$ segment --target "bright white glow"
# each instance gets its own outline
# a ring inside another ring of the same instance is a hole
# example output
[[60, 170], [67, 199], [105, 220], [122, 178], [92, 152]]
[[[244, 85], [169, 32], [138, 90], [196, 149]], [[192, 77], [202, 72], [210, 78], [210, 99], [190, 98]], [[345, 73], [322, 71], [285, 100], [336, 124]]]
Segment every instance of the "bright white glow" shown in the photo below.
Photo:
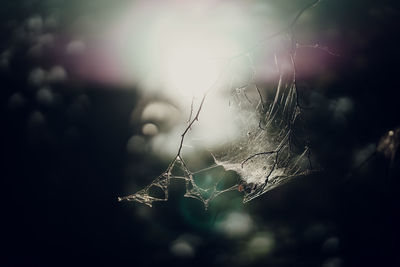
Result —
[[128, 80], [140, 85], [145, 91], [160, 93], [164, 96], [172, 96], [180, 102], [185, 102], [193, 96], [200, 95], [212, 86], [220, 74], [227, 61], [221, 60], [228, 58], [241, 52], [257, 39], [249, 40], [256, 27], [250, 13], [245, 15], [239, 3], [226, 2], [207, 0], [201, 1], [177, 1], [167, 0], [162, 2], [149, 0], [135, 2], [132, 7], [126, 14], [121, 16], [120, 20], [112, 26], [106, 36], [107, 40], [120, 55], [123, 76]]
[[126, 80], [121, 82], [131, 81], [151, 97], [155, 95], [172, 103], [184, 113], [180, 117], [180, 122], [174, 129], [170, 128], [168, 132], [161, 130], [152, 140], [153, 148], [158, 151], [167, 150], [168, 154], [176, 154], [176, 147], [169, 149], [165, 148], [178, 143], [181, 132], [186, 127], [193, 99], [193, 113], [199, 107], [202, 96], [205, 92], [212, 88], [200, 115], [201, 123], [195, 124], [190, 131], [190, 135], [185, 140], [185, 151], [190, 147], [203, 147], [209, 148], [220, 144], [230, 138], [238, 132], [233, 118], [234, 114], [228, 105], [231, 90], [248, 82], [252, 69], [246, 58], [228, 62], [228, 58], [237, 55], [258, 41], [260, 24], [255, 18], [254, 14], [245, 10], [246, 3], [237, 2], [208, 0], [200, 1], [180, 1], [166, 0], [161, 2], [148, 0], [135, 2], [130, 10], [113, 25], [106, 37], [114, 48], [119, 54], [122, 68], [120, 72], [127, 76]]
[[[168, 13], [155, 20], [146, 35], [147, 55], [144, 59], [144, 65], [150, 66], [151, 72], [151, 80], [156, 80], [157, 87], [157, 91], [165, 91], [167, 95], [177, 97], [181, 103], [190, 101], [193, 96], [200, 96], [214, 84], [221, 75], [223, 70], [224, 62], [222, 58], [226, 58], [240, 51], [239, 45], [226, 33], [220, 32], [211, 25], [200, 19], [192, 19], [188, 17], [183, 18], [173, 13]], [[183, 13], [188, 11], [182, 7], [173, 12], [178, 10]], [[216, 20], [213, 22], [218, 25], [222, 21]], [[148, 89], [145, 83], [144, 90]]]
[[186, 40], [177, 40], [177, 43], [169, 46], [166, 50], [165, 56], [161, 57], [161, 68], [165, 70], [163, 72], [165, 81], [165, 85], [169, 91], [180, 94], [186, 98], [198, 95], [205, 92], [217, 79], [221, 70], [216, 60], [212, 60], [210, 57], [213, 47], [203, 46], [197, 41], [193, 39]]

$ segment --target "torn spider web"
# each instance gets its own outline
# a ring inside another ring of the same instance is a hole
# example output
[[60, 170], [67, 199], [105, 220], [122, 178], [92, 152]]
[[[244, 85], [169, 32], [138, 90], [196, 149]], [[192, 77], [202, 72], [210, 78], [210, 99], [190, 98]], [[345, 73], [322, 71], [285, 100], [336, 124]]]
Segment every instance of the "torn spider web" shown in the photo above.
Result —
[[[171, 179], [184, 179], [186, 186], [185, 196], [200, 200], [207, 207], [212, 200], [221, 194], [228, 191], [237, 190], [244, 192], [244, 202], [249, 201], [276, 187], [285, 183], [296, 176], [307, 174], [311, 167], [308, 148], [300, 149], [295, 147], [293, 140], [293, 126], [300, 112], [300, 108], [297, 101], [297, 94], [294, 73], [286, 74], [280, 71], [279, 79], [274, 99], [264, 101], [260, 90], [252, 79], [247, 86], [240, 88], [234, 88], [228, 104], [230, 109], [235, 115], [235, 123], [238, 129], [237, 138], [229, 141], [211, 153], [217, 166], [221, 166], [227, 171], [231, 170], [237, 173], [240, 177], [237, 183], [227, 188], [221, 189], [219, 184], [223, 179], [217, 179], [213, 186], [203, 188], [195, 178], [196, 174], [209, 171], [209, 169], [194, 172], [190, 170], [181, 154], [185, 136], [190, 130], [192, 126], [199, 118], [203, 104], [206, 99], [204, 96], [197, 112], [182, 135], [181, 143], [177, 155], [165, 171], [148, 186], [136, 193], [119, 199], [119, 200], [136, 201], [151, 206], [154, 201], [168, 201], [168, 189]], [[163, 197], [152, 196], [151, 191], [156, 188], [160, 189], [163, 193]], [[211, 165], [210, 169], [216, 167]]]
[[[237, 190], [244, 193], [243, 202], [247, 202], [291, 180], [295, 177], [308, 174], [312, 170], [309, 148], [295, 141], [295, 122], [301, 111], [297, 90], [295, 57], [298, 44], [293, 40], [293, 36], [286, 38], [284, 32], [270, 37], [273, 39], [281, 38], [288, 44], [284, 55], [275, 56], [274, 60], [279, 78], [275, 87], [273, 96], [266, 98], [266, 88], [262, 88], [257, 84], [252, 51], [238, 55], [228, 60], [227, 74], [232, 78], [236, 74], [228, 70], [234, 60], [241, 58], [246, 60], [252, 73], [245, 86], [236, 87], [231, 84], [225, 85], [232, 93], [226, 104], [234, 115], [237, 132], [235, 138], [210, 151], [216, 164], [199, 171], [192, 171], [188, 166], [182, 154], [185, 138], [190, 132], [193, 126], [197, 125], [207, 97], [212, 90], [216, 90], [215, 85], [205, 92], [196, 110], [194, 110], [192, 101], [189, 122], [181, 136], [181, 141], [176, 155], [165, 171], [147, 186], [134, 194], [118, 198], [119, 201], [136, 201], [150, 206], [157, 201], [168, 201], [170, 181], [174, 179], [184, 180], [186, 189], [185, 196], [200, 200], [207, 208], [212, 200], [225, 192]], [[224, 188], [224, 175], [221, 175], [221, 169], [227, 171], [235, 171], [239, 177], [234, 184]], [[213, 183], [205, 185], [198, 177], [209, 171], [214, 176]], [[162, 196], [153, 194], [154, 190], [162, 191]], [[296, 19], [307, 9], [302, 9]], [[295, 21], [289, 24], [293, 27]], [[215, 169], [220, 169], [216, 173]]]

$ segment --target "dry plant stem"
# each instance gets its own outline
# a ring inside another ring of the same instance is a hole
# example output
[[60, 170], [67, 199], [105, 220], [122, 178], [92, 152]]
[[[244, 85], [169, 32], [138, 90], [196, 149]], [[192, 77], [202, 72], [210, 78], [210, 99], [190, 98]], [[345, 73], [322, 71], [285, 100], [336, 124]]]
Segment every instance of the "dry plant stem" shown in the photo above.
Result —
[[192, 122], [191, 121], [191, 120], [193, 113], [194, 101], [194, 97], [193, 95], [191, 102], [190, 115], [189, 116], [188, 123]]
[[[175, 159], [181, 156], [181, 151], [183, 147], [184, 140], [187, 133], [191, 128], [194, 123], [199, 120], [199, 116], [207, 96], [210, 92], [215, 86], [218, 82], [222, 76], [224, 70], [227, 66], [224, 66], [219, 74], [219, 75], [210, 87], [205, 91], [203, 95], [195, 116], [190, 122], [193, 113], [193, 108], [194, 98], [192, 98], [191, 109], [188, 126], [186, 127], [184, 131], [181, 135], [181, 139], [178, 151], [176, 157], [175, 155]], [[228, 66], [230, 64], [230, 61], [227, 61]]]

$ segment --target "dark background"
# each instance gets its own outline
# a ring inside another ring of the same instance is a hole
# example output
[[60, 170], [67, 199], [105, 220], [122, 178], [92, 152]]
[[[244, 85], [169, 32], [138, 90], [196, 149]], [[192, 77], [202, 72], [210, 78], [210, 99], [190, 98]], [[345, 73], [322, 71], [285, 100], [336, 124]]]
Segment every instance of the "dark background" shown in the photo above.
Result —
[[[16, 29], [32, 14], [45, 14], [49, 9], [57, 7], [61, 10], [63, 25], [80, 12], [98, 12], [95, 0], [81, 7], [77, 1], [4, 1], [1, 10], [0, 52], [12, 47], [13, 52], [7, 67], [0, 70], [1, 87], [0, 96], [1, 119], [0, 123], [2, 209], [1, 214], [3, 247], [0, 266], [142, 266], [166, 264], [202, 266], [207, 265], [284, 266], [400, 266], [399, 249], [399, 157], [392, 162], [379, 153], [359, 169], [354, 169], [354, 154], [371, 144], [376, 145], [386, 132], [399, 126], [399, 77], [398, 21], [400, 9], [388, 1], [326, 1], [313, 10], [314, 22], [299, 21], [297, 35], [300, 41], [309, 41], [301, 33], [312, 32], [313, 38], [338, 51], [340, 57], [332, 57], [323, 51], [303, 49], [298, 54], [303, 63], [299, 65], [299, 84], [304, 103], [314, 107], [302, 113], [308, 129], [312, 154], [324, 171], [298, 179], [244, 205], [236, 201], [216, 205], [206, 212], [199, 201], [183, 198], [183, 187], [177, 184], [172, 191], [170, 200], [165, 203], [157, 203], [151, 209], [136, 203], [118, 203], [116, 197], [131, 193], [146, 184], [166, 167], [167, 161], [158, 160], [148, 155], [128, 154], [126, 150], [127, 139], [140, 130], [140, 125], [130, 124], [130, 116], [141, 94], [134, 89], [129, 90], [73, 80], [53, 86], [58, 95], [53, 105], [44, 105], [36, 101], [35, 90], [27, 81], [27, 76], [34, 65], [49, 66], [54, 63], [49, 59], [34, 60], [27, 56], [28, 45], [14, 37]], [[267, 255], [250, 256], [244, 253], [249, 237], [229, 238], [216, 230], [215, 222], [225, 210], [243, 211], [251, 215], [256, 225], [252, 234], [257, 237], [257, 231], [270, 231], [275, 237], [274, 249]], [[171, 246], [183, 233], [196, 238], [195, 253], [189, 257], [180, 257], [171, 252]], [[351, 112], [336, 120], [330, 104], [345, 96], [353, 102]], [[286, 1], [287, 8], [301, 7], [305, 1]], [[305, 70], [314, 63], [319, 71], [308, 76]], [[10, 99], [17, 92], [24, 97], [21, 101]], [[328, 59], [315, 64], [314, 58]], [[226, 197], [236, 199], [238, 192]]]

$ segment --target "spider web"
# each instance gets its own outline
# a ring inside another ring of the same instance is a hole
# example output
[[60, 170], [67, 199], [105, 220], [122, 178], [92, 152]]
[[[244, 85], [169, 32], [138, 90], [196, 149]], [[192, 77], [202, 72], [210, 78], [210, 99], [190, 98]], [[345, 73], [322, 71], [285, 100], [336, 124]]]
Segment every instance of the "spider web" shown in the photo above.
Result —
[[[237, 190], [244, 193], [243, 202], [247, 202], [301, 175], [308, 175], [312, 170], [309, 148], [295, 142], [295, 127], [296, 118], [300, 115], [302, 108], [299, 103], [296, 76], [296, 51], [299, 46], [291, 33], [296, 22], [307, 9], [316, 5], [320, 1], [314, 1], [300, 11], [288, 27], [272, 35], [248, 50], [227, 60], [227, 74], [234, 78], [235, 74], [228, 70], [232, 62], [238, 59], [246, 59], [252, 73], [245, 86], [235, 87], [230, 84], [231, 95], [227, 104], [231, 112], [235, 114], [234, 118], [238, 131], [236, 137], [215, 149], [211, 151], [215, 164], [199, 171], [193, 171], [189, 168], [182, 155], [185, 138], [199, 118], [207, 97], [221, 78], [203, 94], [197, 110], [194, 110], [192, 102], [188, 125], [183, 132], [177, 154], [164, 172], [141, 190], [131, 195], [117, 198], [121, 201], [133, 201], [145, 204], [151, 207], [154, 202], [168, 200], [168, 192], [171, 179], [179, 179], [184, 180], [186, 189], [184, 196], [200, 200], [207, 209], [211, 201], [225, 192]], [[266, 42], [278, 38], [284, 41], [287, 48], [284, 54], [279, 56], [275, 55], [274, 60], [279, 78], [272, 98], [263, 97], [266, 93], [266, 88], [262, 88], [257, 84], [255, 67], [253, 63], [254, 55], [253, 51]], [[235, 183], [227, 187], [222, 186], [224, 182], [223, 170], [236, 172], [239, 177]], [[214, 178], [212, 183], [203, 183], [201, 179], [208, 171]], [[317, 44], [315, 48], [322, 49]], [[161, 192], [155, 195], [156, 191]]]

